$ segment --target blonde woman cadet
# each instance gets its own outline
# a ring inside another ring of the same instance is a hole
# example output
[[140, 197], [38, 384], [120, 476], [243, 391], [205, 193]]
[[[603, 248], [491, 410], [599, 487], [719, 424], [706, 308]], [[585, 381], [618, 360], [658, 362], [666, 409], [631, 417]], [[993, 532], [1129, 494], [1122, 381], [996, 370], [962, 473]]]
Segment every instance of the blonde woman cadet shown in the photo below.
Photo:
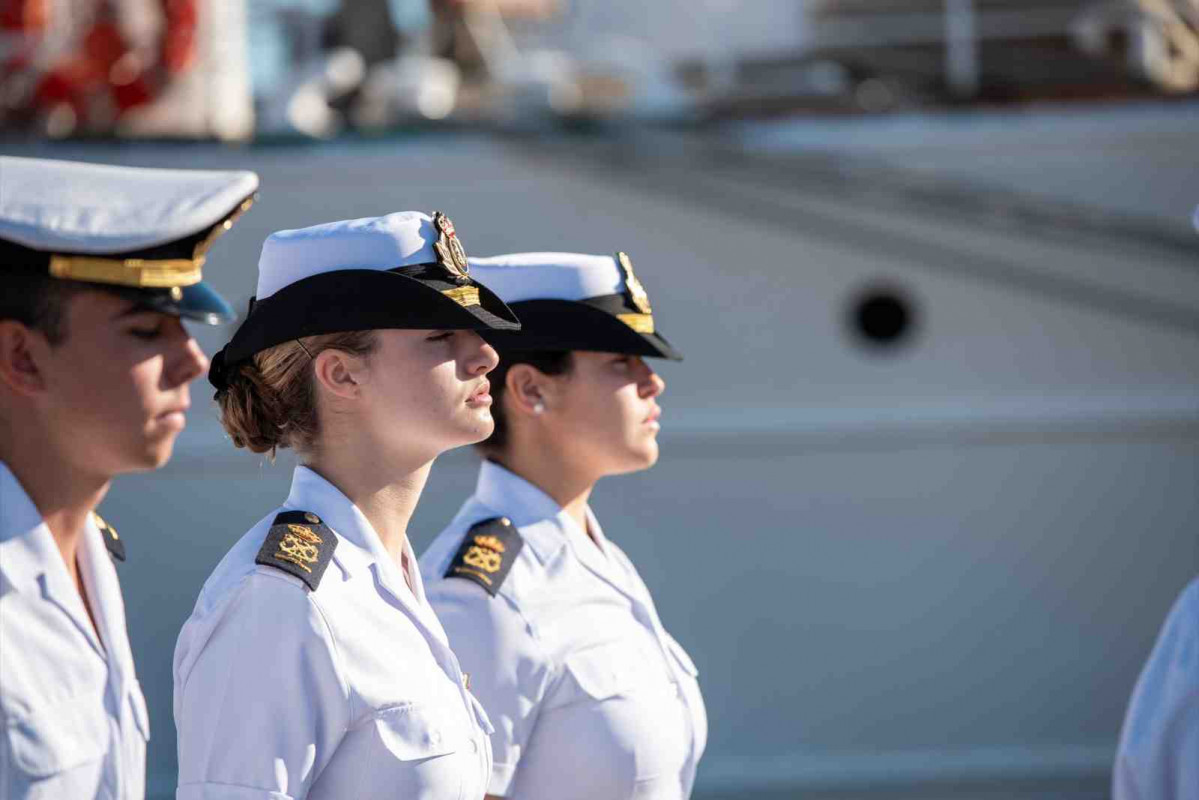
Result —
[[523, 320], [520, 335], [489, 334], [502, 359], [493, 379], [495, 434], [481, 446], [485, 457], [474, 494], [422, 557], [422, 569], [430, 578], [427, 594], [496, 729], [492, 741], [495, 759], [487, 794], [524, 800], [686, 799], [706, 742], [706, 716], [692, 661], [664, 627], [647, 588], [625, 554], [605, 534], [587, 502], [600, 478], [647, 469], [658, 460], [659, 398], [666, 385], [644, 359], [681, 357], [660, 334], [647, 296], [628, 258], [564, 253], [528, 253], [472, 261], [472, 272], [484, 277]]
[[451, 222], [441, 214], [400, 213], [274, 233], [262, 246], [256, 298], [243, 324], [213, 362], [211, 373], [225, 428], [236, 446], [264, 454], [289, 446], [300, 456], [289, 495], [236, 543], [207, 580], [175, 647], [174, 672], [179, 761], [178, 800], [281, 800], [470, 799], [482, 797], [491, 761], [488, 717], [473, 697], [427, 598], [405, 531], [435, 458], [446, 449], [480, 441], [493, 431], [488, 378], [498, 358], [476, 331], [517, 329], [516, 318], [500, 299], [469, 277], [467, 259]]
[[182, 320], [212, 324], [232, 318], [232, 309], [200, 279], [207, 247], [248, 206], [259, 182], [253, 173], [142, 169], [0, 156], [0, 800], [139, 800], [143, 797], [148, 719], [127, 636], [125, 610], [115, 562], [126, 560], [125, 540], [93, 512], [118, 474], [152, 470], [165, 464], [186, 421], [190, 381], [203, 374], [208, 362]]

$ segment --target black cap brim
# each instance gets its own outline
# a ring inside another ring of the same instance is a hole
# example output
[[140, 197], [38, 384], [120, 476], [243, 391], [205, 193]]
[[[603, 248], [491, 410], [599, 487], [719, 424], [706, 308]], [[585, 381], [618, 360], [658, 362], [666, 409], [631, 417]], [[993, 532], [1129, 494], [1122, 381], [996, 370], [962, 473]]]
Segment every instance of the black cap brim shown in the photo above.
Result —
[[502, 352], [570, 351], [574, 350], [618, 353], [682, 361], [683, 357], [659, 332], [646, 333], [635, 330], [619, 318], [618, 314], [639, 314], [636, 308], [628, 305], [624, 295], [612, 295], [580, 301], [552, 299], [536, 299], [513, 303], [511, 308], [520, 318], [522, 326], [521, 332], [488, 331], [480, 334]]
[[[357, 269], [333, 271], [302, 279], [255, 303], [222, 354], [225, 370], [270, 347], [301, 337], [372, 329], [497, 330], [520, 330], [520, 322], [510, 308], [485, 286], [470, 280], [457, 281], [437, 265], [421, 265], [388, 271]], [[464, 289], [478, 291], [478, 303], [460, 303], [443, 292]], [[219, 376], [210, 376], [219, 389]]]

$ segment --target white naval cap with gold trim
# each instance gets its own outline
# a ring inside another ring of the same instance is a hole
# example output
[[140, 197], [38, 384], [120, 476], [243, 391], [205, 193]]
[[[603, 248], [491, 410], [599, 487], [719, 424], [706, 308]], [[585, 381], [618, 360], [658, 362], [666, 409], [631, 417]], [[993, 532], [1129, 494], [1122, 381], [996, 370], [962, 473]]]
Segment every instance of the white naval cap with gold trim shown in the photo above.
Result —
[[492, 288], [521, 317], [521, 333], [488, 332], [484, 336], [501, 350], [526, 351], [579, 350], [624, 353], [681, 360], [682, 356], [658, 331], [647, 292], [633, 271], [631, 259], [623, 251], [611, 256], [555, 252], [533, 252], [469, 259], [472, 274]]
[[404, 211], [378, 217], [339, 221], [271, 234], [262, 246], [256, 295], [243, 322], [229, 343], [212, 359], [209, 380], [220, 391], [227, 387], [230, 371], [260, 351], [305, 336], [375, 329], [442, 329], [519, 330], [518, 318], [499, 297], [469, 274], [468, 259], [453, 224], [445, 214]]
[[0, 156], [0, 269], [31, 271], [62, 279], [96, 284], [134, 293], [151, 308], [214, 324], [234, 318], [231, 307], [214, 291], [200, 281], [208, 247], [252, 204], [259, 177], [250, 171], [214, 171], [136, 168], [54, 160]]

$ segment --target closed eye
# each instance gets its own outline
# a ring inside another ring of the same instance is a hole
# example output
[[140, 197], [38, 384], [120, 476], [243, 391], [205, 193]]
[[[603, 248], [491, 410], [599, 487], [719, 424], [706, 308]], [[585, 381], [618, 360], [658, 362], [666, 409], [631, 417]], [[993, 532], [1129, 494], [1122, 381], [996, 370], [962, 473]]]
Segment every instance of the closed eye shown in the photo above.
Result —
[[444, 341], [452, 337], [454, 331], [444, 331], [429, 336], [426, 340], [435, 342]]
[[152, 341], [158, 339], [162, 334], [162, 329], [160, 325], [153, 328], [145, 329], [136, 328], [127, 331], [136, 338], [146, 341]]

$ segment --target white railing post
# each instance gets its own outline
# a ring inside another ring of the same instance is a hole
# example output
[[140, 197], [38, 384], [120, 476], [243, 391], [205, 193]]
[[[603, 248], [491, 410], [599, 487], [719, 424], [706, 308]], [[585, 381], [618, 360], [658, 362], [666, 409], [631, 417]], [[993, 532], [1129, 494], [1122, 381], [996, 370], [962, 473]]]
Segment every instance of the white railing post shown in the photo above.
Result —
[[960, 97], [971, 97], [977, 93], [979, 86], [978, 40], [976, 28], [976, 14], [973, 0], [945, 0], [945, 72], [946, 84], [954, 94]]

